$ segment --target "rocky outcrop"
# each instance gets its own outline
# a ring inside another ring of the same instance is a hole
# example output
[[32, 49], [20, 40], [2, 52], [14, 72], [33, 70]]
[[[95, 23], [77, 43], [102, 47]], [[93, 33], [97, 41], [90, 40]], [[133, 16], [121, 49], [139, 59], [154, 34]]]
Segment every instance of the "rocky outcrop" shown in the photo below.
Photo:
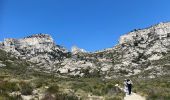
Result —
[[34, 35], [33, 35], [26, 37], [22, 39], [5, 39], [1, 46], [2, 49], [13, 54], [14, 55], [19, 58], [25, 59], [34, 63], [41, 68], [38, 68], [39, 70], [42, 69], [46, 71], [47, 69], [47, 71], [51, 70], [52, 65], [54, 68], [54, 65], [62, 60], [68, 56], [68, 51], [64, 48], [60, 46], [55, 44], [52, 38], [47, 34], [36, 34]]
[[[170, 50], [170, 39], [169, 35], [170, 31], [170, 24], [169, 22], [167, 23], [161, 23], [152, 27], [145, 29], [141, 30], [137, 30], [129, 33], [123, 36], [121, 36], [119, 44], [122, 45], [121, 49], [124, 50], [124, 49], [127, 50], [123, 52], [124, 54], [123, 58], [125, 59], [127, 58], [129, 62], [130, 60], [131, 59], [131, 61], [137, 60], [137, 59], [142, 61], [143, 60], [150, 60], [150, 61], [154, 60], [158, 60], [165, 54]], [[128, 59], [129, 57], [130, 59]]]
[[75, 54], [83, 52], [88, 52], [86, 50], [78, 48], [77, 46], [73, 46], [71, 49], [72, 54]]
[[[121, 58], [119, 64], [114, 65], [114, 69], [117, 68], [115, 69], [123, 70], [124, 73], [127, 73], [127, 77], [129, 75], [135, 75], [141, 73], [141, 72], [146, 70], [152, 66], [151, 72], [157, 68], [158, 68], [156, 71], [157, 75], [161, 75], [166, 74], [162, 71], [164, 67], [160, 66], [153, 65], [154, 61], [159, 61], [159, 60], [164, 58], [166, 56], [164, 55], [169, 55], [170, 47], [170, 39], [169, 35], [170, 31], [170, 22], [166, 22], [168, 23], [161, 23], [151, 27], [145, 29], [135, 30], [131, 32], [120, 37], [119, 43], [118, 45], [114, 47], [115, 51], [120, 55], [117, 55]], [[112, 52], [110, 51], [105, 51], [108, 52]], [[170, 62], [165, 62], [168, 63]]]
[[[11, 53], [17, 57], [30, 61], [36, 64], [38, 66], [34, 69], [42, 71], [49, 73], [57, 73], [63, 75], [79, 76], [94, 77], [105, 77], [109, 78], [113, 77], [124, 76], [138, 75], [140, 77], [153, 77], [161, 75], [170, 74], [169, 71], [165, 70], [170, 64], [169, 60], [170, 50], [170, 22], [165, 23], [161, 23], [144, 29], [135, 30], [124, 35], [120, 37], [119, 44], [112, 48], [109, 48], [91, 53], [87, 52], [83, 49], [80, 49], [76, 47], [72, 47], [72, 52], [68, 52], [65, 48], [55, 44], [52, 38], [47, 34], [38, 34], [23, 38], [24, 39], [6, 39], [0, 43], [0, 48], [6, 51]], [[164, 64], [156, 64], [156, 62], [162, 62], [164, 58]]]

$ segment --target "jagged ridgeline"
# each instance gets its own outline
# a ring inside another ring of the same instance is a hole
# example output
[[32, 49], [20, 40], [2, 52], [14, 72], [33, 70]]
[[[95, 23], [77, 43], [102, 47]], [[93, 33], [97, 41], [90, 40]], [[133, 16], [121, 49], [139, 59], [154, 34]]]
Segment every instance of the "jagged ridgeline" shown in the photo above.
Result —
[[[15, 39], [9, 38], [0, 43], [1, 52], [6, 52], [11, 56], [15, 56], [15, 59], [10, 59], [11, 62], [16, 60], [16, 59], [31, 63], [32, 65], [25, 64], [24, 66], [30, 69], [51, 74], [58, 75], [76, 77], [102, 77], [106, 78], [121, 77], [135, 76], [140, 77], [147, 77], [152, 78], [164, 75], [170, 75], [170, 22], [166, 23], [161, 23], [150, 27], [145, 29], [141, 29], [135, 30], [120, 37], [119, 44], [111, 48], [99, 51], [93, 52], [86, 52], [85, 50], [77, 48], [73, 48], [72, 52], [70, 52], [60, 45], [56, 45], [51, 36], [47, 34], [37, 34], [33, 35], [20, 39]], [[9, 61], [4, 61], [8, 58], [1, 58], [4, 56], [0, 56], [0, 68], [7, 68], [11, 66], [15, 69], [15, 66], [8, 64]], [[16, 63], [16, 66], [20, 66], [22, 64]]]

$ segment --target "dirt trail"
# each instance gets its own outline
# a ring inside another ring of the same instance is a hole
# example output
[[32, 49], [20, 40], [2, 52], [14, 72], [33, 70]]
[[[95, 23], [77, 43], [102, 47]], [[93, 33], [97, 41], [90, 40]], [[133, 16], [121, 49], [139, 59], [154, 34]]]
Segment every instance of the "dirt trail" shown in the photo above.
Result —
[[[124, 98], [124, 100], [146, 100], [146, 98], [141, 96], [141, 95], [131, 92], [133, 93], [130, 95], [126, 95]], [[124, 91], [122, 87], [121, 88], [118, 84], [114, 85], [116, 86], [122, 90], [123, 91]]]
[[133, 93], [130, 95], [126, 95], [124, 98], [124, 100], [146, 100], [146, 98], [139, 95], [140, 94]]

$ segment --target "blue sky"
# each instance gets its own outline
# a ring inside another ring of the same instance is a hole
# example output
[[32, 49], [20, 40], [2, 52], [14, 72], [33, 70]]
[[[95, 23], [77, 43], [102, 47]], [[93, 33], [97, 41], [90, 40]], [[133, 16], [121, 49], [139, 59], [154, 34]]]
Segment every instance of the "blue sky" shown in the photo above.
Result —
[[86, 49], [87, 51], [91, 51], [100, 50], [105, 48], [112, 47], [117, 43], [120, 36], [136, 28], [144, 28], [157, 23], [166, 21], [170, 21], [170, 0], [0, 0], [0, 41], [3, 41], [4, 38], [21, 38], [32, 34], [41, 33], [47, 33], [51, 35], [54, 39], [56, 43], [65, 47], [69, 49], [74, 45], [78, 46], [78, 47]]

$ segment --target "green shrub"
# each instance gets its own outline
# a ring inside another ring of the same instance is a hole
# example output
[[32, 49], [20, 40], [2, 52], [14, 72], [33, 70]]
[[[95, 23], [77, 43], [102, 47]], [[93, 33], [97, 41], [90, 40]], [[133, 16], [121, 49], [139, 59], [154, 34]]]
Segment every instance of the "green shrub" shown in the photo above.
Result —
[[0, 90], [5, 93], [6, 92], [8, 92], [19, 91], [19, 87], [18, 87], [17, 83], [14, 82], [2, 81], [0, 83]]
[[43, 85], [47, 85], [47, 83], [48, 85], [47, 80], [45, 80], [40, 78], [40, 79], [33, 80], [32, 83], [34, 84], [34, 88], [39, 88], [43, 86]]
[[43, 99], [41, 100], [79, 100], [77, 96], [64, 93], [55, 93], [55, 96], [54, 96], [50, 93], [46, 93]]
[[8, 93], [2, 93], [4, 94], [0, 94], [0, 100], [22, 100], [21, 96], [20, 95], [16, 96], [9, 96]]
[[52, 93], [58, 93], [59, 91], [59, 86], [55, 84], [51, 86], [47, 89], [47, 92]]
[[33, 88], [30, 84], [25, 82], [21, 82], [20, 84], [21, 90], [21, 94], [26, 95], [32, 95]]
[[170, 86], [168, 81], [170, 80], [165, 78], [167, 77], [159, 77], [161, 78], [151, 79], [141, 80], [137, 79], [133, 81], [134, 83], [134, 87], [132, 91], [134, 91], [141, 94], [146, 97], [147, 100], [168, 100], [168, 99], [170, 96]]
[[66, 93], [59, 93], [61, 94], [57, 94], [55, 95], [56, 99], [57, 100], [78, 100], [78, 97], [74, 95], [64, 94]]

